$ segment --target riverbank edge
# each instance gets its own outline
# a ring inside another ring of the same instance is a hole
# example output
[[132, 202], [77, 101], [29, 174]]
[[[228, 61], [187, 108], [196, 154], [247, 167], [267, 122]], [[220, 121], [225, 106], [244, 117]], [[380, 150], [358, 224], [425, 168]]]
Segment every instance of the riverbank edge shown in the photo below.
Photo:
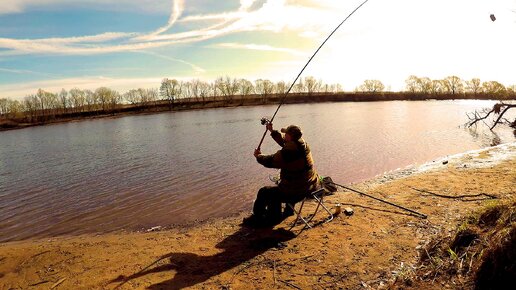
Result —
[[[119, 272], [137, 272], [145, 268], [149, 259], [148, 252], [154, 253], [154, 259], [160, 256], [151, 249], [154, 242], [158, 243], [159, 247], [170, 248], [166, 243], [172, 243], [182, 251], [190, 251], [197, 252], [201, 255], [206, 254], [217, 253], [222, 239], [233, 236], [235, 231], [240, 232], [239, 227], [240, 220], [246, 214], [242, 212], [235, 216], [213, 219], [203, 222], [187, 226], [176, 227], [164, 230], [155, 228], [140, 232], [122, 232], [103, 234], [91, 234], [76, 236], [64, 236], [31, 240], [15, 241], [0, 244], [0, 259], [3, 263], [0, 272], [0, 286], [25, 288], [41, 281], [41, 276], [49, 273], [41, 274], [41, 268], [50, 265], [50, 269], [57, 266], [51, 263], [71, 255], [79, 255], [71, 250], [77, 248], [79, 252], [83, 247], [87, 247], [86, 255], [91, 255], [89, 263], [84, 263], [80, 266], [82, 270], [89, 268], [94, 269], [92, 262], [99, 258], [108, 259], [102, 263], [109, 263], [110, 254], [95, 255], [101, 252], [115, 253], [127, 251], [127, 247], [138, 249], [145, 248], [147, 252], [141, 257], [137, 256], [130, 259], [140, 261], [137, 265], [117, 267]], [[418, 166], [414, 166], [389, 172], [378, 176], [365, 182], [354, 184], [355, 188], [366, 191], [375, 191], [376, 187], [386, 185], [397, 187], [396, 183], [403, 183], [404, 179], [418, 176], [425, 179], [425, 175], [441, 176], [447, 174], [447, 169], [469, 170], [473, 173], [483, 168], [496, 169], [495, 176], [508, 168], [496, 167], [505, 164], [511, 168], [516, 158], [516, 142], [514, 142], [440, 158]], [[332, 231], [336, 227], [347, 226], [346, 222], [341, 225], [333, 222], [306, 232], [301, 241], [309, 236], [307, 241], [331, 238]], [[115, 280], [130, 288], [140, 288], [144, 285], [148, 285], [149, 281], [138, 284], [131, 283], [125, 284], [126, 276]], [[105, 278], [94, 282], [95, 288], [106, 288], [114, 282], [105, 284]], [[87, 283], [83, 280], [79, 279], [74, 282], [78, 288], [88, 288], [92, 285]], [[63, 279], [56, 276], [42, 284], [48, 289], [49, 283], [57, 283]], [[67, 263], [65, 258], [65, 266], [71, 268], [78, 267], [76, 262]], [[302, 257], [309, 256], [310, 252], [301, 251]], [[235, 284], [235, 289], [239, 289], [246, 284]], [[366, 269], [365, 271], [359, 275], [370, 276]], [[274, 245], [270, 250], [278, 251], [278, 246]], [[209, 280], [219, 275], [209, 275]], [[210, 247], [213, 243], [217, 243], [216, 247]], [[186, 283], [187, 286], [198, 285]], [[150, 280], [163, 278], [154, 277]], [[68, 275], [68, 280], [74, 280]], [[250, 234], [245, 231], [244, 236]], [[201, 242], [207, 240], [207, 244]], [[28, 280], [28, 276], [33, 277]]]

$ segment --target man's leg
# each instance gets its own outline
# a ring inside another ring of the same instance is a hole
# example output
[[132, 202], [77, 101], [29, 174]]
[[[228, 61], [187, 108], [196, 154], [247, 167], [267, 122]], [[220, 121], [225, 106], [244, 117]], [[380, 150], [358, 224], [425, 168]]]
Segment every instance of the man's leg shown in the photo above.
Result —
[[256, 216], [261, 218], [265, 216], [265, 214], [267, 211], [267, 199], [268, 201], [270, 194], [270, 190], [268, 189], [272, 186], [265, 186], [259, 189], [257, 194], [256, 196], [256, 200], [254, 201], [253, 210], [253, 214]]
[[283, 212], [283, 216], [286, 217], [294, 215], [294, 211], [293, 209], [295, 205], [295, 203], [286, 202], [285, 207]]
[[283, 197], [282, 195], [282, 202], [286, 203], [285, 204], [285, 207], [283, 213], [283, 217], [286, 217], [294, 215], [294, 208], [295, 204], [301, 201], [304, 197], [300, 195], [292, 196], [288, 196], [284, 195]]
[[263, 218], [275, 218], [281, 216], [281, 203], [278, 199], [281, 193], [281, 192], [278, 186], [264, 186], [259, 190], [253, 205], [253, 213], [256, 217]]

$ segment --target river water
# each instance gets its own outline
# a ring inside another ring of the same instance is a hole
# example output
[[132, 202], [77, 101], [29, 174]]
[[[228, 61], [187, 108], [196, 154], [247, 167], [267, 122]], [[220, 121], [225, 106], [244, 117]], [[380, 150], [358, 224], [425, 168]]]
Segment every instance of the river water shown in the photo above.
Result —
[[[170, 226], [234, 214], [251, 208], [257, 190], [264, 185], [272, 185], [268, 177], [277, 171], [265, 168], [256, 163], [253, 153], [265, 128], [259, 124], [260, 117], [272, 115], [275, 106], [227, 108], [130, 116], [112, 119], [99, 119], [28, 128], [14, 131], [0, 132], [0, 241], [5, 241], [63, 235], [143, 229], [155, 226]], [[500, 127], [494, 134], [486, 130], [471, 131], [460, 126], [467, 120], [465, 113], [495, 104], [491, 101], [396, 101], [391, 102], [301, 104], [283, 106], [275, 120], [275, 128], [297, 123], [303, 130], [305, 139], [311, 146], [317, 170], [323, 175], [332, 177], [338, 183], [359, 182], [391, 170], [417, 163], [427, 162], [439, 157], [516, 140], [512, 130]], [[267, 136], [261, 152], [274, 153], [279, 147]]]

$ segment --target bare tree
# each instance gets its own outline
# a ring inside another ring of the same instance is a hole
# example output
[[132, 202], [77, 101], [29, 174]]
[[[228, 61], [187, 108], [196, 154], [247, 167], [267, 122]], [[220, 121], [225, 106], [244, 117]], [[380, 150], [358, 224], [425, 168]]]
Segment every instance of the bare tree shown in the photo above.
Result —
[[418, 77], [414, 75], [410, 75], [405, 81], [406, 87], [405, 86], [407, 92], [413, 93], [417, 93], [419, 88], [418, 85], [419, 79]]
[[98, 100], [97, 96], [93, 91], [89, 90], [84, 90], [83, 93], [84, 93], [85, 101], [87, 105], [87, 107], [86, 111], [88, 111], [90, 112], [98, 109]]
[[206, 102], [206, 98], [208, 98], [210, 94], [211, 89], [211, 85], [209, 83], [202, 81], [199, 84], [199, 95], [201, 99], [203, 104]]
[[499, 98], [504, 96], [505, 94], [506, 96], [506, 91], [507, 91], [504, 85], [496, 81], [487, 81], [482, 83], [482, 88], [484, 93], [494, 96], [495, 98]]
[[60, 105], [62, 109], [62, 112], [65, 113], [67, 112], [69, 105], [68, 92], [64, 89], [63, 88], [59, 94], [59, 97]]
[[140, 97], [140, 103], [147, 106], [151, 104], [156, 101], [158, 97], [158, 93], [157, 89], [140, 89], [142, 88], [138, 89], [138, 90]]
[[444, 85], [442, 80], [432, 80], [431, 83], [431, 93], [434, 94], [439, 94], [443, 93], [445, 89], [444, 90]]
[[7, 114], [9, 113], [9, 105], [8, 107], [9, 100], [6, 98], [0, 98], [0, 118], [2, 117], [7, 118]]
[[130, 104], [133, 105], [135, 105], [141, 101], [140, 93], [142, 93], [138, 90], [136, 89], [132, 89], [123, 94], [123, 98]]
[[121, 103], [122, 99], [122, 97], [120, 93], [114, 90], [110, 90], [109, 101], [109, 105], [114, 115], [114, 110], [117, 109], [118, 105]]
[[465, 88], [466, 92], [476, 95], [482, 92], [481, 80], [478, 78], [474, 78], [470, 80], [465, 82]]
[[254, 91], [254, 87], [252, 82], [248, 80], [244, 79], [239, 79], [238, 81], [239, 93], [242, 97], [243, 98], [253, 93]]
[[516, 99], [516, 85], [511, 85], [506, 87], [507, 94], [509, 99]]
[[[491, 131], [500, 123], [508, 125], [516, 130], [516, 118], [511, 121], [504, 117], [507, 111], [511, 109], [516, 107], [516, 104], [511, 104], [502, 102], [498, 102], [490, 109], [488, 108], [468, 114], [469, 121], [466, 124], [467, 127], [471, 127], [475, 125], [481, 121], [488, 126]], [[492, 115], [492, 119], [488, 118]]]
[[169, 108], [172, 109], [174, 104], [175, 100], [181, 91], [180, 83], [176, 80], [174, 79], [170, 80], [166, 78], [162, 80], [160, 88], [160, 94], [163, 99], [167, 100], [169, 104]]
[[288, 86], [284, 81], [280, 81], [275, 84], [275, 93], [282, 95], [284, 95], [286, 92], [288, 88]]
[[110, 100], [111, 91], [109, 88], [105, 87], [101, 87], [97, 89], [96, 88], [95, 93], [96, 99], [98, 99], [102, 110], [104, 111], [108, 108], [108, 104]]
[[259, 79], [255, 81], [255, 89], [256, 93], [260, 95], [262, 98], [263, 102], [267, 101], [268, 96], [272, 94], [274, 90], [274, 84], [269, 80]]
[[238, 91], [238, 82], [236, 79], [232, 79], [228, 76], [224, 77], [220, 77], [215, 80], [215, 86], [217, 90], [227, 103], [231, 102], [234, 96]]
[[29, 122], [35, 122], [38, 120], [37, 111], [40, 107], [38, 98], [35, 94], [27, 96], [24, 99], [24, 106], [26, 110], [27, 113], [28, 111]]
[[85, 110], [86, 98], [86, 93], [78, 88], [74, 88], [69, 91], [71, 105], [73, 108], [75, 112], [81, 112]]
[[293, 92], [296, 93], [300, 93], [305, 92], [305, 89], [306, 87], [303, 81], [303, 79], [299, 79], [299, 82], [292, 87]]
[[192, 98], [194, 94], [193, 93], [193, 87], [191, 82], [182, 82], [181, 80], [180, 85], [181, 89], [179, 94], [182, 99], [188, 99], [188, 100]]
[[459, 77], [455, 76], [447, 76], [443, 81], [443, 85], [446, 93], [452, 94], [456, 94], [463, 93], [464, 91], [464, 87], [463, 82]]
[[317, 80], [313, 77], [312, 76], [306, 76], [304, 80], [306, 89], [306, 93], [307, 91], [308, 95], [312, 95], [315, 92], [319, 91], [321, 87], [321, 83], [323, 82]]
[[20, 101], [16, 100], [8, 100], [7, 105], [8, 106], [7, 111], [7, 117], [17, 118], [20, 113], [25, 111], [25, 110], [22, 103]]
[[357, 88], [358, 91], [374, 93], [378, 92], [382, 92], [385, 88], [385, 87], [381, 81], [377, 80], [365, 80], [364, 83]]

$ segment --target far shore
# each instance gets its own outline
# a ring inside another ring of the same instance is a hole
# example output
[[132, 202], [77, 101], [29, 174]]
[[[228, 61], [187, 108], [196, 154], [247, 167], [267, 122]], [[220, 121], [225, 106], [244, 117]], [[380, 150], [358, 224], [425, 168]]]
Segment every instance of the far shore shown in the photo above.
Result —
[[[268, 289], [360, 289], [364, 288], [385, 289], [418, 262], [420, 248], [439, 235], [453, 235], [455, 230], [467, 216], [484, 207], [501, 202], [516, 200], [516, 143], [508, 143], [459, 155], [449, 156], [421, 166], [395, 171], [352, 186], [359, 190], [428, 215], [428, 219], [422, 219], [402, 210], [348, 191], [340, 191], [325, 200], [332, 212], [337, 204], [354, 209], [353, 215], [348, 216], [342, 213], [329, 223], [324, 223], [325, 215], [319, 212], [314, 219], [315, 227], [303, 230], [299, 225], [289, 231], [293, 216], [272, 229], [253, 229], [240, 226], [244, 212], [238, 216], [213, 220], [190, 227], [182, 227], [164, 230], [156, 228], [147, 231], [60, 237], [0, 243], [0, 289]], [[426, 289], [471, 289], [471, 281], [452, 281], [437, 279], [423, 283]], [[310, 201], [303, 211], [307, 215], [314, 210], [316, 204]], [[480, 194], [480, 198], [464, 199], [458, 196]], [[403, 289], [411, 289], [411, 285], [404, 285]]]
[[393, 101], [456, 100], [502, 100], [494, 96], [485, 94], [437, 94], [419, 94], [404, 92], [381, 92], [377, 93], [355, 92], [344, 92], [340, 93], [291, 93], [285, 98], [277, 93], [265, 96], [259, 95], [220, 97], [210, 97], [205, 99], [195, 98], [173, 100], [162, 100], [144, 104], [119, 104], [114, 107], [109, 106], [105, 107], [87, 108], [50, 109], [35, 111], [23, 114], [19, 113], [15, 116], [0, 116], [0, 132], [5, 131], [45, 125], [103, 118], [113, 118], [139, 114], [157, 114], [155, 113], [220, 108], [227, 108], [245, 106], [277, 105], [282, 101], [286, 104], [335, 102], [360, 102]]

